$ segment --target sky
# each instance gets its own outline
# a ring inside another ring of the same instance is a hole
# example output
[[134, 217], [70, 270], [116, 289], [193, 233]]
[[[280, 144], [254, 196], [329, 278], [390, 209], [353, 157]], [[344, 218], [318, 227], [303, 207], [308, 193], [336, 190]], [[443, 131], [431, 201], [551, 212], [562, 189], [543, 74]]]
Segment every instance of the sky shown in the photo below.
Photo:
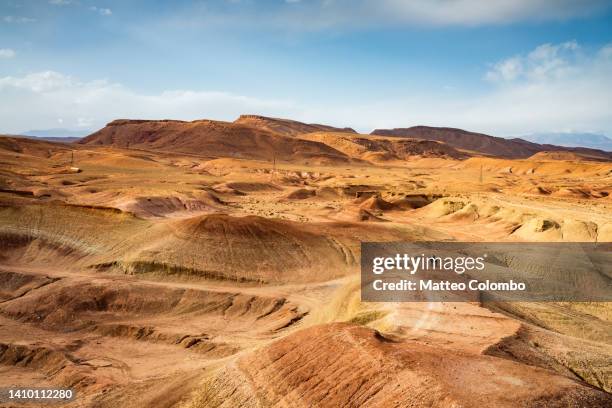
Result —
[[0, 133], [16, 134], [34, 129], [59, 128], [89, 132], [116, 118], [233, 120], [240, 114], [251, 113], [354, 128], [365, 133], [374, 129], [423, 125], [456, 127], [506, 137], [545, 132], [591, 132], [612, 136], [612, 0], [231, 0], [187, 1], [119, 0], [0, 0]]

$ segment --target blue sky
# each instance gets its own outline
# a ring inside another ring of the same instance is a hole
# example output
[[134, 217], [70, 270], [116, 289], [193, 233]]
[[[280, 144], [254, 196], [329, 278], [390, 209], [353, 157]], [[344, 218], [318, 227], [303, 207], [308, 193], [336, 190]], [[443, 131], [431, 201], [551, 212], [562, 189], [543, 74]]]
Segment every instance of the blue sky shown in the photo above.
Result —
[[17, 133], [31, 129], [95, 129], [118, 117], [232, 120], [241, 113], [256, 113], [354, 127], [366, 133], [377, 127], [403, 127], [421, 124], [460, 127], [502, 136], [512, 136], [540, 132], [594, 132], [612, 135], [612, 1], [588, 0], [318, 0], [284, 1], [224, 0], [157, 2], [151, 1], [57, 0], [2, 0], [0, 10], [0, 132]]

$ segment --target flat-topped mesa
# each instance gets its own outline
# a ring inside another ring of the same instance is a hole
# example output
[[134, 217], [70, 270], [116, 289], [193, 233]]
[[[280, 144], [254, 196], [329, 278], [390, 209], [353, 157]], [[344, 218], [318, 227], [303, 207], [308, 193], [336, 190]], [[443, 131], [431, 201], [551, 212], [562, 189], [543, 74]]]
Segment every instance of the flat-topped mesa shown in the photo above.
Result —
[[152, 124], [186, 124], [199, 124], [203, 123], [208, 124], [228, 124], [232, 122], [221, 121], [210, 119], [197, 119], [190, 121], [186, 120], [166, 119], [116, 119], [106, 124], [105, 126], [118, 126], [129, 125]]
[[272, 119], [270, 118], [265, 116], [253, 114], [241, 114], [237, 120], [236, 121], [244, 120], [249, 119], [258, 119], [263, 120]]
[[248, 114], [238, 116], [240, 117], [233, 122], [236, 123], [243, 124], [271, 131], [288, 136], [297, 136], [301, 134], [324, 131], [331, 132], [343, 132], [356, 134], [357, 132], [353, 129], [349, 127], [340, 128], [321, 124], [310, 124], [288, 119], [268, 117], [260, 115]]
[[168, 119], [159, 119], [161, 120], [153, 119], [116, 119], [106, 124], [106, 126], [117, 126], [134, 124], [153, 123], [188, 123], [187, 121]]
[[509, 139], [464, 130], [456, 128], [443, 127], [415, 126], [410, 128], [376, 129], [370, 134], [374, 135], [400, 137], [440, 141], [458, 149], [490, 156], [515, 159], [522, 158], [527, 158], [539, 152], [546, 151], [567, 151], [603, 160], [612, 160], [612, 153], [590, 148], [568, 147], [549, 145], [544, 145], [527, 141], [519, 138]]

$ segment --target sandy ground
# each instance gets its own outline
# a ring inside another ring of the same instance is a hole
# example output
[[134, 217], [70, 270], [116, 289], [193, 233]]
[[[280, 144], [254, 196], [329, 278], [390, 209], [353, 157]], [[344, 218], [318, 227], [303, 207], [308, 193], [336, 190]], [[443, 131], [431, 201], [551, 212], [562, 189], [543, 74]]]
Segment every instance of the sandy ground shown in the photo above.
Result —
[[413, 158], [409, 161], [341, 164], [325, 166], [251, 160], [201, 158], [197, 156], [89, 146], [75, 148], [49, 144], [29, 147], [20, 152], [0, 150], [0, 385], [56, 385], [76, 388], [79, 396], [72, 406], [183, 406], [486, 406], [610, 406], [612, 399], [612, 312], [609, 304], [361, 303], [359, 297], [359, 245], [361, 241], [444, 240], [477, 241], [612, 241], [612, 165], [588, 161]]

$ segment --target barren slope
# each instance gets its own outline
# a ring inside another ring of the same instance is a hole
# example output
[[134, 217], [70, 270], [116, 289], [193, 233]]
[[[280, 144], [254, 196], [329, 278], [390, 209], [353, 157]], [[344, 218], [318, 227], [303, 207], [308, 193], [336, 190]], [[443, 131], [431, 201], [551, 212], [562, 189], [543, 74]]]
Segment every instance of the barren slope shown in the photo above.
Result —
[[260, 129], [268, 130], [280, 134], [288, 136], [296, 136], [302, 134], [320, 131], [334, 132], [357, 133], [351, 128], [339, 128], [331, 126], [319, 124], [308, 124], [288, 119], [274, 118], [257, 115], [242, 115], [233, 123], [248, 125]]
[[541, 151], [569, 151], [589, 157], [606, 160], [612, 160], [612, 153], [594, 149], [565, 147], [550, 145], [542, 145], [517, 138], [508, 139], [452, 128], [420, 126], [415, 126], [408, 128], [382, 129], [375, 129], [371, 134], [386, 136], [406, 137], [418, 139], [435, 140], [447, 143], [455, 148], [497, 157], [512, 158], [525, 158]]
[[426, 140], [393, 138], [389, 137], [378, 137], [374, 136], [343, 133], [327, 132], [316, 132], [302, 135], [301, 134], [300, 138], [324, 143], [345, 154], [350, 157], [366, 160], [371, 162], [400, 161], [408, 160], [416, 156], [420, 157], [433, 158], [437, 157], [458, 159], [467, 157], [466, 154], [458, 151], [452, 147], [443, 143]]
[[291, 138], [265, 130], [237, 123], [203, 120], [189, 122], [175, 121], [115, 120], [102, 129], [83, 139], [79, 143], [87, 145], [98, 145], [178, 152], [210, 157], [229, 157], [258, 159], [270, 161], [276, 158], [280, 160], [314, 160], [322, 162], [345, 162], [349, 159], [340, 152], [321, 143]]
[[335, 407], [339, 406], [370, 407], [405, 406], [423, 407], [488, 406], [502, 407], [531, 406], [562, 407], [573, 406], [605, 407], [612, 403], [612, 395], [548, 371], [503, 359], [435, 347], [415, 341], [394, 341], [371, 329], [343, 324], [320, 326], [295, 333], [237, 361], [223, 369], [206, 383], [198, 398], [190, 405], [194, 407], [227, 407], [232, 406], [257, 407], [308, 406]]

